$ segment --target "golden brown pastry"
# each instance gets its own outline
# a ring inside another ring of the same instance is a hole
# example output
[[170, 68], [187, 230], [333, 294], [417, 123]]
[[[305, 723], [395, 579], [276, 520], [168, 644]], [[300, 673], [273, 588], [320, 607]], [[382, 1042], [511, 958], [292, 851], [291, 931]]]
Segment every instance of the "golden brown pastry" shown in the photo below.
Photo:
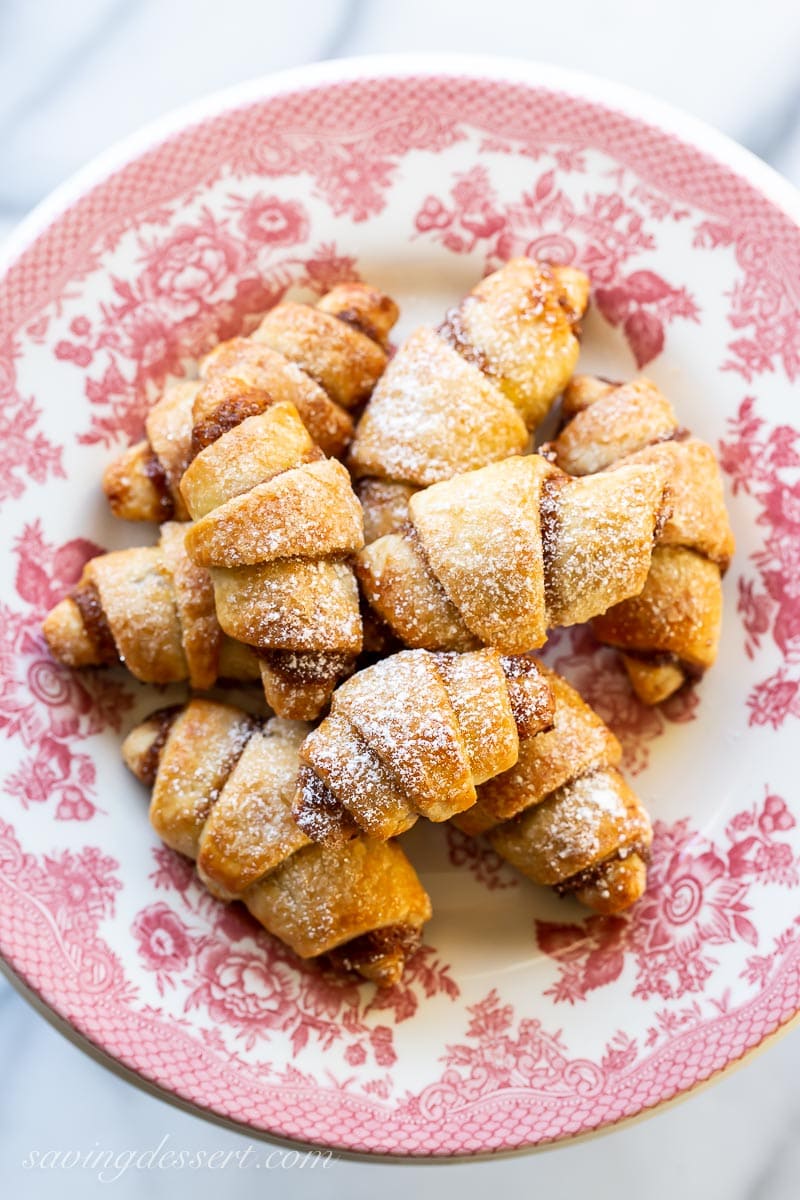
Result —
[[411, 498], [418, 489], [410, 485], [398, 481], [375, 478], [367, 478], [356, 481], [354, 489], [363, 508], [365, 544], [369, 544], [388, 534], [400, 532], [409, 521], [408, 506]]
[[150, 409], [145, 420], [145, 438], [127, 449], [106, 468], [103, 477], [103, 488], [113, 514], [127, 520], [160, 522], [174, 519], [184, 522], [188, 516], [179, 491], [180, 479], [191, 458], [192, 413], [195, 399], [201, 387], [200, 381], [188, 380], [168, 384], [160, 400]]
[[382, 536], [358, 554], [357, 571], [366, 598], [381, 619], [405, 645], [432, 650], [468, 650], [484, 643], [507, 653], [521, 653], [543, 645], [549, 627], [584, 622], [643, 589], [650, 565], [654, 534], [662, 517], [665, 473], [661, 465], [636, 463], [583, 479], [573, 479], [538, 455], [509, 458], [417, 492], [409, 502], [410, 525], [401, 533]]
[[368, 285], [350, 281], [336, 286], [314, 306], [285, 302], [270, 311], [250, 338], [237, 337], [219, 344], [200, 364], [200, 380], [171, 384], [145, 419], [145, 439], [129, 448], [105, 470], [104, 488], [114, 515], [131, 520], [187, 519], [188, 514], [179, 489], [180, 479], [195, 454], [230, 428], [280, 400], [292, 400], [315, 443], [327, 454], [341, 458], [353, 434], [353, 421], [347, 409], [366, 400], [387, 362], [386, 339], [398, 315], [394, 301]]
[[269, 311], [253, 335], [254, 339], [296, 364], [323, 388], [332, 400], [346, 409], [357, 407], [367, 400], [386, 365], [386, 342], [398, 315], [398, 308], [390, 298], [370, 286], [356, 282], [338, 284], [314, 306], [285, 302]]
[[258, 921], [302, 958], [326, 956], [330, 965], [387, 987], [399, 981], [408, 955], [419, 945], [422, 926], [431, 916], [430, 901], [410, 863], [397, 845], [360, 838], [337, 847], [313, 845], [295, 824], [290, 813], [298, 769], [298, 750], [309, 729], [305, 724], [274, 719], [262, 724], [240, 710], [224, 704], [195, 699], [184, 707], [155, 713], [130, 733], [123, 746], [124, 760], [137, 777], [153, 789], [150, 812], [153, 827], [168, 846], [197, 861], [200, 877], [219, 899], [242, 901]]
[[670, 513], [659, 532], [644, 590], [595, 618], [592, 629], [601, 641], [621, 649], [628, 674], [640, 700], [654, 705], [670, 697], [685, 681], [698, 678], [716, 660], [722, 615], [722, 578], [735, 548], [725, 504], [722, 481], [716, 457], [711, 447], [682, 430], [668, 401], [653, 383], [643, 378], [621, 386], [584, 376], [576, 376], [564, 396], [564, 411], [567, 421], [558, 438], [544, 452], [563, 469], [578, 477], [599, 471], [612, 472], [634, 464], [658, 465], [667, 473]]
[[646, 884], [646, 868], [652, 837], [651, 824], [642, 804], [616, 769], [621, 757], [621, 747], [612, 732], [561, 676], [543, 668], [556, 702], [552, 729], [521, 738], [517, 764], [479, 787], [477, 804], [454, 818], [454, 824], [470, 835], [486, 834], [494, 850], [537, 884], [553, 886], [560, 894], [573, 894], [584, 904], [600, 913], [615, 913], [630, 906], [643, 894]]
[[539, 666], [530, 659], [504, 658], [497, 651], [487, 649], [465, 654], [433, 654], [423, 651], [403, 651], [359, 672], [334, 692], [329, 716], [307, 737], [300, 750], [301, 767], [294, 810], [297, 823], [313, 840], [336, 846], [360, 832], [381, 840], [407, 831], [421, 815], [438, 823], [475, 804], [477, 785], [512, 766], [518, 757], [520, 738], [548, 727], [552, 718], [552, 697]]
[[[402, 498], [421, 488], [525, 450], [531, 429], [538, 425], [572, 374], [578, 355], [577, 325], [588, 304], [588, 278], [571, 267], [550, 267], [521, 257], [511, 261], [480, 282], [450, 314], [437, 332], [424, 327], [413, 333], [400, 348], [380, 380], [358, 424], [348, 460], [352, 473], [361, 481], [357, 490], [365, 508], [366, 540], [398, 530], [406, 516]], [[384, 490], [373, 488], [373, 479], [387, 481]]]
[[225, 637], [216, 618], [212, 584], [207, 570], [192, 563], [184, 547], [185, 524], [169, 522], [161, 527], [159, 545], [110, 552], [89, 560], [75, 589], [49, 613], [42, 628], [53, 656], [66, 665], [74, 668], [122, 662], [141, 682], [163, 684], [188, 680], [194, 688], [210, 688], [219, 677], [245, 680], [260, 678], [259, 663], [254, 651]]
[[464, 358], [477, 363], [485, 375], [494, 381], [520, 412], [530, 430], [538, 425], [572, 374], [579, 354], [578, 325], [588, 306], [590, 281], [579, 269], [562, 265], [551, 265], [521, 257], [511, 260], [477, 284], [457, 308], [448, 313], [442, 332]]
[[362, 513], [345, 467], [335, 459], [327, 459], [314, 444], [293, 403], [281, 400], [224, 432], [197, 454], [184, 474], [180, 489], [194, 522], [186, 533], [186, 548], [194, 563], [210, 570], [219, 625], [229, 637], [258, 649], [266, 700], [279, 716], [313, 720], [326, 704], [337, 681], [351, 672], [363, 641], [357, 584], [347, 556], [363, 545]]

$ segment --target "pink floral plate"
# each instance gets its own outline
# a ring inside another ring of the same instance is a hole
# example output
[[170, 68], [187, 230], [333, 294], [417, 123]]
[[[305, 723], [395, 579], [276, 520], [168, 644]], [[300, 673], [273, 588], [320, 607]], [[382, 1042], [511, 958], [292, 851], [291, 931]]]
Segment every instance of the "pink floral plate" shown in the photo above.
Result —
[[[800, 1007], [800, 800], [796, 785], [800, 700], [800, 428], [796, 425], [800, 360], [800, 201], [769, 169], [713, 132], [635, 93], [552, 69], [487, 59], [342, 61], [261, 80], [166, 119], [68, 184], [17, 233], [0, 274], [0, 499], [2, 506], [0, 945], [9, 973], [72, 1035], [164, 1095], [258, 1134], [355, 1153], [447, 1157], [526, 1149], [609, 1126], [680, 1095], [731, 1065], [794, 1019]], [[651, 711], [635, 703], [615, 658], [581, 630], [554, 638], [547, 657], [578, 685], [624, 740], [627, 771], [654, 815], [656, 834], [648, 893], [631, 914], [603, 920], [524, 882], [485, 848], [443, 828], [415, 829], [408, 845], [434, 900], [435, 916], [402, 984], [387, 993], [325, 982], [233, 909], [217, 905], [194, 880], [190, 866], [159, 845], [146, 820], [146, 795], [120, 763], [120, 733], [166, 698], [113, 672], [73, 675], [50, 661], [39, 632], [42, 615], [72, 585], [90, 554], [154, 536], [109, 518], [98, 485], [104, 463], [139, 433], [148, 402], [218, 339], [246, 330], [289, 290], [309, 296], [356, 272], [399, 297], [405, 330], [440, 314], [488, 268], [518, 253], [576, 263], [592, 275], [595, 302], [585, 329], [582, 367], [625, 377], [644, 367], [667, 392], [685, 423], [720, 450], [739, 550], [725, 582], [726, 611], [721, 660], [700, 686]]]

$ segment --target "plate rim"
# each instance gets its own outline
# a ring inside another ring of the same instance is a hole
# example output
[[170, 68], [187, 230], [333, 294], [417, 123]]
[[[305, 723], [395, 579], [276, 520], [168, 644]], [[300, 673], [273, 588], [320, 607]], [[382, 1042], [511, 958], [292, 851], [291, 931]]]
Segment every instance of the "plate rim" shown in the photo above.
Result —
[[800, 227], [800, 189], [751, 151], [705, 121], [646, 92], [590, 73], [539, 61], [492, 55], [419, 53], [415, 54], [377, 54], [322, 61], [267, 74], [221, 89], [169, 110], [101, 151], [51, 191], [7, 236], [0, 250], [0, 275], [4, 274], [30, 245], [78, 200], [143, 153], [184, 130], [226, 112], [285, 93], [356, 80], [413, 77], [463, 77], [536, 86], [596, 102], [687, 141], [740, 174]]
[[[639, 90], [593, 74], [540, 62], [499, 56], [431, 53], [361, 56], [310, 64], [271, 73], [219, 90], [171, 110], [114, 143], [55, 188], [11, 232], [0, 249], [0, 276], [5, 275], [23, 253], [79, 200], [143, 154], [187, 130], [223, 114], [285, 94], [361, 80], [456, 77], [541, 88], [594, 103], [657, 129], [700, 151], [740, 176], [800, 228], [800, 190], [757, 156], [725, 134], [679, 108]], [[283, 1136], [225, 1116], [185, 1099], [120, 1062], [48, 1004], [17, 972], [13, 964], [0, 952], [0, 972], [16, 990], [50, 1025], [95, 1061], [143, 1091], [207, 1121], [263, 1142], [295, 1150], [331, 1151], [335, 1157], [350, 1161], [394, 1164], [442, 1164], [516, 1157], [600, 1136], [649, 1117], [696, 1094], [765, 1050], [800, 1023], [800, 1009], [755, 1045], [693, 1085], [634, 1113], [590, 1130], [516, 1148], [436, 1155], [399, 1152], [382, 1153], [356, 1151]]]
[[125, 1065], [80, 1031], [42, 999], [21, 977], [0, 952], [0, 974], [19, 996], [63, 1038], [112, 1075], [155, 1099], [216, 1126], [265, 1144], [292, 1150], [331, 1154], [333, 1158], [354, 1163], [399, 1166], [446, 1165], [514, 1159], [600, 1139], [619, 1130], [629, 1128], [682, 1104], [736, 1072], [800, 1026], [800, 1010], [760, 1042], [692, 1086], [629, 1115], [595, 1128], [520, 1147], [440, 1155], [359, 1151], [289, 1138], [235, 1120], [180, 1096]]

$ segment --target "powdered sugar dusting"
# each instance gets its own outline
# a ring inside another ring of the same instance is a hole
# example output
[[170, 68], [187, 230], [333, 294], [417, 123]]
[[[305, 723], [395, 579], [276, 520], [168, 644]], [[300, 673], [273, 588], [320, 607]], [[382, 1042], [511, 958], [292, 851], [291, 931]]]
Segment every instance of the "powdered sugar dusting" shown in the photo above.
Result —
[[557, 477], [545, 491], [542, 508], [542, 529], [548, 616], [549, 625], [579, 624], [606, 611], [609, 607], [641, 591], [650, 566], [655, 528], [662, 508], [666, 478], [662, 469], [654, 466], [633, 466], [610, 473], [576, 479]]
[[349, 459], [356, 474], [382, 476], [422, 487], [522, 451], [528, 442], [527, 429], [512, 405], [473, 363], [466, 361], [432, 331], [424, 328], [416, 331], [402, 346], [378, 384], [358, 427]]
[[599, 769], [566, 784], [514, 820], [491, 831], [489, 837], [496, 850], [536, 882], [551, 885], [565, 880], [614, 853], [621, 846], [633, 842], [641, 835], [643, 815], [639, 811], [629, 812], [628, 801], [630, 793], [620, 775], [614, 769]]
[[333, 711], [344, 714], [390, 769], [415, 807], [426, 816], [441, 820], [475, 802], [475, 792], [460, 731], [443, 682], [436, 669], [434, 657], [423, 651], [404, 651], [361, 672], [343, 685], [334, 696]]

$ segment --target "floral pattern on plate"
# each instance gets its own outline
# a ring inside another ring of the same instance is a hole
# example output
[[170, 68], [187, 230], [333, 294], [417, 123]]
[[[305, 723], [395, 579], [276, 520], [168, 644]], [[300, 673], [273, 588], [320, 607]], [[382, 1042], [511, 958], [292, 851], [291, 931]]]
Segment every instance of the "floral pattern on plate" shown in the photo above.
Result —
[[[793, 914], [800, 851], [792, 719], [799, 714], [797, 563], [799, 434], [794, 425], [800, 233], [791, 219], [724, 159], [598, 97], [498, 76], [372, 74], [288, 90], [265, 84], [263, 97], [216, 108], [140, 152], [75, 199], [10, 263], [0, 281], [0, 478], [3, 629], [0, 707], [5, 805], [0, 834], [0, 948], [13, 971], [79, 1033], [164, 1091], [255, 1130], [352, 1151], [448, 1156], [523, 1148], [606, 1126], [685, 1091], [740, 1057], [794, 1017], [800, 1005], [800, 928]], [[144, 689], [116, 672], [73, 675], [49, 661], [38, 628], [45, 610], [73, 584], [91, 553], [153, 535], [111, 521], [99, 493], [99, 474], [113, 452], [140, 436], [146, 406], [170, 376], [186, 375], [216, 339], [251, 330], [261, 312], [288, 293], [310, 297], [356, 272], [397, 295], [405, 312], [401, 332], [440, 315], [483, 271], [514, 252], [578, 263], [592, 275], [595, 304], [585, 324], [582, 367], [622, 377], [646, 365], [691, 428], [720, 448], [739, 550], [726, 582], [726, 619], [720, 662], [699, 687], [653, 712], [635, 703], [616, 657], [581, 630], [555, 636], [545, 656], [582, 689], [623, 740], [626, 767], [657, 821], [648, 894], [632, 914], [603, 920], [532, 886], [452, 830], [415, 829], [409, 847], [432, 894], [436, 915], [402, 985], [384, 994], [334, 981], [291, 957], [244, 914], [211, 901], [182, 860], [158, 846], [145, 818], [146, 796], [119, 761], [119, 730], [181, 691]]]

